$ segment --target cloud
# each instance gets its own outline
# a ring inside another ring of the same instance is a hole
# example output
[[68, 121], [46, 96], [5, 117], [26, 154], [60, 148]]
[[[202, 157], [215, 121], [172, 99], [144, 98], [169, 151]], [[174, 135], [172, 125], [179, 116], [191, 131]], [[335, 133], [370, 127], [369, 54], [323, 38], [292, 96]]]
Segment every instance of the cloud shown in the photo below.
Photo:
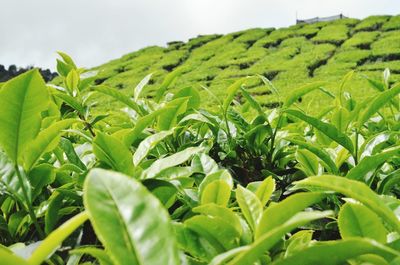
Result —
[[226, 33], [254, 27], [282, 27], [294, 24], [296, 13], [302, 18], [333, 15], [340, 13], [353, 17], [361, 18], [374, 14], [393, 14], [400, 13], [400, 4], [398, 0], [335, 0], [304, 0], [300, 1], [292, 0], [147, 0], [71, 0], [67, 1], [55, 0], [9, 0], [1, 2], [0, 15], [0, 64], [34, 65], [55, 68], [56, 50], [62, 50], [72, 55], [79, 65], [90, 67], [101, 64], [125, 54], [149, 45], [165, 45], [166, 42], [176, 40], [186, 40], [199, 34]]

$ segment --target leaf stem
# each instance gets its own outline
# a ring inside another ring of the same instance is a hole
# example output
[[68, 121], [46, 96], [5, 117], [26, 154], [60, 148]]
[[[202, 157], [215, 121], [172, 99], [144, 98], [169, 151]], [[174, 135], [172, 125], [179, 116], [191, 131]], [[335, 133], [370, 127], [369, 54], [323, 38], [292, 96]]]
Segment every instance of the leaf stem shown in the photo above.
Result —
[[18, 179], [19, 182], [22, 188], [23, 194], [26, 204], [25, 206], [28, 213], [31, 218], [38, 233], [40, 238], [41, 239], [45, 237], [45, 234], [43, 230], [40, 226], [38, 222], [37, 218], [34, 212], [34, 210], [32, 204], [28, 195], [28, 192], [24, 184], [23, 178], [17, 164], [15, 164], [15, 169]]

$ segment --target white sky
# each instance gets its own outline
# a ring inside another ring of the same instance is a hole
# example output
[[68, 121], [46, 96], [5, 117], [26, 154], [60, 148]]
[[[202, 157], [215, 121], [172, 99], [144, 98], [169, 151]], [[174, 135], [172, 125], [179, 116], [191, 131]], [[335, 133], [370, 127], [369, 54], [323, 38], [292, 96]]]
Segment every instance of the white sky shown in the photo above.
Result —
[[400, 14], [400, 0], [260, 0], [95, 0], [0, 0], [0, 64], [22, 66], [33, 65], [55, 69], [56, 50], [68, 52], [80, 66], [89, 67], [98, 65], [128, 53], [149, 45], [164, 45], [167, 41], [186, 40], [199, 34], [226, 33], [257, 27], [283, 27], [295, 24], [296, 12], [300, 18], [335, 15], [341, 13], [347, 16], [358, 18], [379, 14]]

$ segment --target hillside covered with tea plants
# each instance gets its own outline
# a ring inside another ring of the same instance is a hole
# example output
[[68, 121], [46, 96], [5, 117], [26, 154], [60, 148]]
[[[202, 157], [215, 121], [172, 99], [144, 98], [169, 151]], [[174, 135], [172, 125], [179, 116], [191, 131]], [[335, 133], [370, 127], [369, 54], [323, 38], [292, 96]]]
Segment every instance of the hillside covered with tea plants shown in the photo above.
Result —
[[[389, 66], [392, 73], [392, 82], [400, 81], [400, 16], [372, 16], [362, 20], [354, 19], [344, 19], [331, 22], [321, 22], [313, 24], [296, 25], [286, 28], [275, 29], [271, 28], [259, 28], [223, 35], [208, 35], [196, 37], [186, 42], [170, 42], [167, 47], [148, 47], [126, 55], [96, 68], [99, 72], [95, 84], [103, 84], [119, 90], [128, 95], [132, 95], [132, 90], [141, 79], [149, 73], [153, 73], [146, 92], [149, 97], [154, 96], [155, 91], [169, 72], [177, 70], [183, 72], [176, 81], [176, 87], [202, 85], [207, 87], [220, 98], [226, 96], [226, 87], [236, 80], [248, 75], [262, 75], [269, 79], [285, 95], [300, 85], [322, 80], [326, 89], [333, 92], [342, 76], [351, 70], [356, 70], [359, 74], [352, 82], [351, 91], [356, 98], [373, 93], [362, 75], [366, 75], [372, 78], [378, 78], [383, 70]], [[259, 80], [254, 80], [246, 85], [250, 93], [265, 107], [274, 107], [282, 102]], [[329, 102], [329, 97], [316, 93], [305, 98], [304, 107], [309, 104], [321, 106]], [[208, 106], [215, 106], [215, 101], [211, 97], [203, 103]], [[207, 93], [202, 91], [203, 96], [208, 97]]]

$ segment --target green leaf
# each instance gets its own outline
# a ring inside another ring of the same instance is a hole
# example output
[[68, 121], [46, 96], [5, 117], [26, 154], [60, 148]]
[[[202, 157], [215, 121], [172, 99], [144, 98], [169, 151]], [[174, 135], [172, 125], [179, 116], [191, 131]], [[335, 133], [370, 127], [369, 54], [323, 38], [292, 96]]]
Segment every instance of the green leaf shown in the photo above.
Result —
[[358, 125], [359, 127], [363, 126], [364, 123], [368, 121], [370, 117], [371, 117], [381, 108], [387, 103], [393, 99], [396, 95], [400, 93], [400, 84], [397, 84], [397, 85], [393, 87], [389, 90], [382, 92], [376, 97], [371, 101], [368, 104], [366, 108], [360, 115], [358, 121]]
[[306, 193], [300, 193], [294, 194], [288, 197], [282, 201], [278, 203], [272, 205], [267, 208], [263, 213], [255, 234], [255, 238], [257, 239], [268, 233], [271, 230], [286, 222], [288, 220], [293, 216], [307, 207], [313, 204], [317, 203], [327, 196], [326, 194], [317, 192], [308, 192]]
[[78, 112], [80, 115], [84, 115], [85, 114], [85, 110], [81, 103], [78, 101], [73, 97], [67, 94], [59, 92], [54, 92], [54, 96], [61, 99], [62, 100], [68, 105]]
[[197, 109], [200, 107], [201, 99], [200, 94], [196, 88], [190, 87], [185, 87], [177, 92], [174, 96], [173, 99], [182, 98], [189, 98], [188, 102], [187, 103], [187, 109]]
[[396, 147], [389, 148], [378, 154], [365, 157], [360, 161], [358, 165], [351, 169], [346, 176], [347, 178], [357, 180], [365, 180], [366, 175], [370, 172], [376, 170], [376, 168], [384, 163], [390, 159], [390, 158], [395, 157], [400, 155], [400, 146], [396, 146]]
[[41, 113], [49, 107], [49, 97], [47, 88], [38, 70], [36, 68], [6, 82], [0, 91], [0, 123], [2, 127], [0, 131], [0, 145], [9, 157], [15, 162], [19, 160], [24, 150], [37, 135], [40, 129], [42, 120]]
[[263, 207], [260, 201], [256, 195], [252, 192], [246, 189], [239, 185], [236, 190], [236, 198], [242, 213], [246, 219], [253, 231], [255, 231], [258, 224], [261, 218], [263, 210]]
[[182, 68], [178, 68], [173, 71], [166, 76], [163, 81], [156, 93], [155, 100], [158, 104], [163, 97], [165, 93], [168, 88], [172, 83], [172, 82], [186, 71], [186, 68], [184, 67], [180, 67]]
[[128, 148], [116, 138], [112, 136], [105, 134], [101, 132], [97, 132], [97, 134], [93, 141], [93, 151], [97, 158], [111, 167], [116, 170], [129, 175], [133, 175], [134, 167], [132, 160], [132, 155]]
[[300, 119], [311, 125], [317, 129], [322, 133], [327, 136], [334, 141], [341, 145], [348, 150], [352, 155], [354, 151], [354, 148], [351, 139], [345, 134], [341, 132], [334, 126], [328, 123], [323, 122], [318, 119], [315, 118], [307, 115], [301, 112], [302, 111], [295, 110], [289, 109], [291, 110], [286, 110], [285, 112], [290, 115]]
[[231, 188], [229, 184], [224, 180], [220, 179], [222, 180], [216, 180], [208, 184], [204, 189], [202, 193], [201, 199], [201, 203], [202, 205], [210, 203], [214, 203], [218, 205], [225, 206], [226, 206], [229, 201], [231, 193]]
[[109, 96], [122, 103], [134, 110], [139, 114], [141, 114], [141, 112], [137, 104], [130, 98], [121, 92], [115, 89], [108, 87], [104, 85], [99, 85], [101, 86], [95, 86], [93, 89], [98, 92]]
[[124, 265], [168, 264], [173, 265], [180, 264], [173, 230], [168, 212], [163, 207], [159, 201], [143, 186], [138, 182], [123, 175], [115, 172], [99, 169], [95, 169], [90, 171], [85, 181], [84, 188], [84, 205], [88, 212], [90, 220], [97, 235], [113, 259], [114, 263]]
[[319, 175], [319, 165], [317, 157], [311, 152], [306, 149], [298, 149], [295, 154], [296, 159], [301, 166], [300, 168], [304, 171], [307, 176], [312, 176]]
[[310, 177], [301, 181], [297, 182], [293, 189], [307, 188], [311, 187], [316, 188], [338, 192], [357, 200], [374, 212], [383, 219], [386, 223], [392, 227], [395, 231], [400, 232], [400, 223], [396, 216], [393, 212], [383, 201], [378, 195], [371, 190], [368, 186], [361, 182], [355, 180], [351, 180], [343, 177], [328, 175], [324, 175], [322, 176]]
[[272, 177], [272, 176], [267, 177], [269, 178], [264, 179], [258, 187], [255, 192], [256, 196], [258, 197], [260, 201], [262, 206], [264, 207], [269, 200], [272, 194], [275, 190], [275, 181]]
[[179, 98], [168, 102], [165, 107], [165, 110], [158, 115], [157, 126], [158, 131], [168, 130], [172, 129], [177, 124], [178, 120], [178, 116], [182, 114], [187, 110], [187, 106], [189, 98]]
[[139, 118], [136, 123], [133, 129], [128, 129], [127, 132], [120, 135], [117, 133], [114, 135], [118, 136], [123, 139], [124, 144], [128, 147], [129, 147], [135, 142], [146, 127], [150, 126], [158, 116], [159, 115], [163, 112], [167, 110], [168, 109], [164, 107], [145, 116]]
[[313, 144], [303, 141], [292, 138], [284, 138], [287, 140], [291, 142], [296, 145], [306, 149], [316, 155], [322, 162], [328, 171], [332, 173], [336, 173], [338, 172], [338, 168], [337, 168], [335, 163], [330, 156], [325, 150], [320, 147], [316, 146], [313, 142]]
[[34, 201], [36, 197], [40, 195], [42, 192], [42, 190], [45, 186], [50, 184], [55, 180], [56, 174], [52, 165], [48, 164], [41, 164], [31, 169], [33, 170], [29, 172], [28, 178], [32, 188], [32, 200]]
[[348, 202], [341, 207], [338, 218], [339, 231], [343, 239], [358, 237], [369, 238], [381, 243], [386, 244], [387, 231], [381, 221], [379, 217], [372, 211], [368, 208], [361, 204], [357, 203], [352, 203]]
[[293, 91], [291, 91], [285, 101], [283, 107], [287, 108], [288, 107], [289, 107], [300, 98], [305, 95], [319, 88], [325, 84], [327, 82], [315, 82], [317, 83], [308, 84], [301, 87]]
[[85, 211], [81, 213], [76, 215], [51, 233], [39, 246], [33, 253], [31, 257], [28, 259], [29, 265], [39, 265], [46, 260], [47, 260], [50, 255], [56, 250], [57, 250], [63, 241], [88, 219], [88, 215]]
[[29, 263], [25, 260], [21, 258], [15, 254], [10, 250], [4, 246], [0, 245], [0, 259], [2, 263], [2, 264], [9, 265], [29, 265]]
[[351, 239], [341, 240], [321, 242], [294, 254], [285, 259], [278, 260], [278, 261], [271, 264], [276, 265], [296, 265], [300, 264], [305, 265], [309, 265], [320, 264], [322, 260], [324, 265], [338, 265], [345, 264], [347, 260], [355, 258], [361, 255], [370, 254], [375, 254], [383, 257], [389, 261], [399, 256], [400, 253], [373, 240], [361, 238], [353, 238]]
[[204, 153], [200, 153], [202, 154], [196, 155], [194, 156], [191, 167], [193, 172], [202, 173], [207, 175], [213, 173], [217, 172], [219, 169], [218, 165], [211, 157]]
[[344, 132], [347, 130], [348, 125], [350, 121], [350, 113], [347, 109], [343, 107], [339, 107], [332, 115], [331, 120], [332, 123], [339, 131]]
[[59, 51], [57, 53], [59, 54], [66, 64], [67, 64], [71, 66], [75, 69], [77, 68], [74, 62], [71, 57], [67, 54], [63, 52]]
[[262, 117], [266, 117], [266, 116], [261, 106], [251, 95], [247, 90], [242, 87], [241, 86], [241, 90], [242, 94], [246, 99], [249, 103], [252, 108], [256, 110], [258, 114], [264, 116]]
[[171, 130], [167, 131], [163, 131], [152, 135], [141, 141], [133, 156], [133, 162], [134, 166], [137, 166], [148, 154], [156, 145], [168, 136], [172, 134], [173, 134], [174, 130]]
[[60, 136], [62, 132], [62, 130], [66, 129], [74, 123], [78, 121], [74, 119], [65, 119], [52, 124], [47, 128], [41, 131], [37, 136], [31, 143], [28, 149], [25, 150], [23, 154], [24, 170], [28, 171], [34, 166], [44, 153], [49, 152], [56, 148], [60, 140]]
[[152, 76], [152, 73], [149, 74], [143, 78], [135, 88], [133, 93], [134, 97], [134, 101], [136, 102], [139, 98], [142, 92], [144, 87], [147, 85], [150, 80]]
[[226, 113], [228, 108], [229, 107], [237, 92], [244, 83], [248, 78], [249, 77], [244, 77], [246, 78], [242, 78], [236, 81], [231, 85], [227, 88], [227, 94], [224, 101], [223, 102], [223, 106], [222, 106], [224, 113]]
[[203, 147], [189, 147], [182, 151], [176, 153], [170, 156], [156, 160], [150, 167], [143, 171], [142, 175], [142, 179], [154, 178], [155, 176], [163, 170], [183, 163], [190, 159], [192, 156], [205, 150], [204, 149]]
[[320, 212], [315, 211], [311, 212], [302, 212], [298, 213], [287, 220], [283, 223], [279, 224], [256, 240], [253, 244], [251, 244], [249, 249], [241, 253], [237, 256], [230, 262], [226, 265], [251, 265], [255, 262], [267, 251], [271, 248], [287, 233], [298, 227], [306, 224], [312, 221], [320, 219], [325, 218], [333, 214], [333, 211], [328, 211]]
[[113, 263], [112, 261], [105, 250], [93, 247], [81, 247], [72, 250], [68, 253], [73, 254], [82, 254], [89, 255], [97, 259], [100, 263], [100, 265], [113, 265]]
[[219, 170], [219, 171], [212, 173], [206, 176], [200, 184], [198, 190], [198, 194], [200, 195], [200, 199], [204, 190], [207, 185], [216, 180], [223, 180], [227, 183], [228, 183], [231, 189], [233, 188], [233, 182], [232, 177], [228, 171], [226, 170]]
[[238, 234], [242, 234], [243, 231], [241, 223], [239, 217], [230, 209], [213, 203], [209, 203], [204, 205], [198, 206], [192, 209], [193, 212], [198, 213], [212, 217], [218, 217], [227, 221], [229, 224], [231, 226], [236, 230]]

